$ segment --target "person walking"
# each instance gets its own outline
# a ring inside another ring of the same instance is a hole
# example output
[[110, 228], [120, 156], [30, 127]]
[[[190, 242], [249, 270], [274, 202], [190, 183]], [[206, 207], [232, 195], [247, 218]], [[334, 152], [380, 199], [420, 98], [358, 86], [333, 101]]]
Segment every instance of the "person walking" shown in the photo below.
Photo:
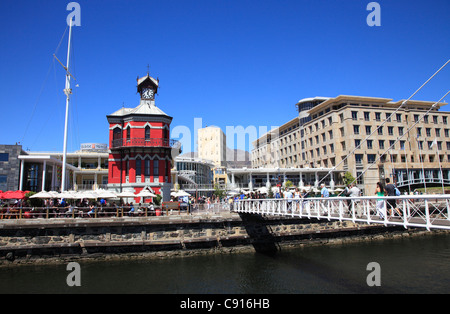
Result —
[[[356, 198], [360, 197], [361, 192], [359, 188], [353, 183], [349, 191], [349, 197], [352, 198]], [[355, 207], [355, 211], [358, 217], [361, 217], [362, 215], [361, 210], [359, 204], [359, 200], [352, 199], [352, 211], [354, 206]]]
[[[385, 203], [383, 199], [378, 199], [377, 198], [376, 209], [381, 219], [384, 219], [385, 211]], [[381, 182], [377, 182], [376, 191], [376, 196], [380, 197], [384, 197], [385, 195], [384, 187], [383, 186]]]
[[[394, 184], [390, 183], [390, 179], [388, 178], [386, 178], [386, 182], [385, 191], [388, 197], [389, 196], [396, 196], [396, 188]], [[387, 207], [389, 210], [389, 215], [393, 215], [393, 210], [397, 211], [400, 217], [401, 216], [400, 212], [397, 210], [396, 205], [396, 200], [394, 199], [388, 199], [387, 202]]]
[[329, 192], [324, 183], [322, 183], [321, 186], [321, 197], [324, 198], [328, 198], [329, 196]]

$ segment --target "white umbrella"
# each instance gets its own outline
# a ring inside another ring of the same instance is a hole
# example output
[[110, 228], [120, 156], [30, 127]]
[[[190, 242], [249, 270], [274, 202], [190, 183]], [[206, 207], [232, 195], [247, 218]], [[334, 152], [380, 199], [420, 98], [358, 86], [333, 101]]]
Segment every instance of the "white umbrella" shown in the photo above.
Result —
[[129, 191], [122, 191], [124, 192], [116, 193], [117, 197], [122, 198], [127, 198], [136, 197], [136, 196], [133, 192]]
[[111, 191], [107, 190], [99, 189], [101, 190], [96, 190], [95, 193], [96, 194], [98, 198], [116, 198], [117, 196], [116, 194]]
[[41, 198], [45, 199], [46, 198], [50, 198], [54, 197], [50, 192], [43, 191], [39, 192], [29, 197], [32, 198]]
[[74, 199], [78, 198], [76, 191], [64, 191], [60, 193], [59, 193], [55, 196], [56, 198], [67, 199]]
[[182, 190], [180, 190], [173, 196], [179, 197], [186, 196], [190, 196], [190, 194]]
[[257, 189], [257, 191], [263, 194], [269, 193], [268, 192], [268, 191], [267, 187], [261, 187]]
[[85, 198], [88, 199], [94, 199], [98, 198], [97, 194], [93, 191], [81, 191], [77, 193], [78, 198], [81, 199]]
[[149, 191], [150, 190], [144, 189], [137, 194], [135, 194], [135, 197], [156, 197], [156, 195]]

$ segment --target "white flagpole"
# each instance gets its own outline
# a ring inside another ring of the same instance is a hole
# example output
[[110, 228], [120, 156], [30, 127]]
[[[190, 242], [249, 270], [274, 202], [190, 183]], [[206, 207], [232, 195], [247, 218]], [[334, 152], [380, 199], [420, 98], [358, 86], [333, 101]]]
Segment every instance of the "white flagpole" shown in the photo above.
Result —
[[72, 92], [70, 86], [70, 75], [69, 70], [70, 50], [71, 39], [72, 25], [72, 20], [71, 18], [69, 28], [69, 36], [68, 43], [66, 73], [66, 80], [64, 92], [66, 96], [66, 107], [65, 118], [64, 139], [63, 156], [62, 169], [62, 173], [61, 192], [65, 192], [66, 175], [67, 141], [68, 123], [69, 105], [70, 95]]

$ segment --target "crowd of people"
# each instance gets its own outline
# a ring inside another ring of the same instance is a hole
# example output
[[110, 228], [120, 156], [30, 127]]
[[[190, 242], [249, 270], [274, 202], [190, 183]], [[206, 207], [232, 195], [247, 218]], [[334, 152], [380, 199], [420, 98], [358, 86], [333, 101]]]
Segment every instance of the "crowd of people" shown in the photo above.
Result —
[[[329, 198], [331, 195], [329, 190], [323, 182], [320, 186], [319, 193], [313, 192], [309, 192], [304, 188], [301, 192], [297, 186], [293, 190], [289, 188], [279, 188], [273, 193], [273, 197], [259, 192], [244, 193], [234, 196], [233, 200], [235, 201], [249, 199], [258, 199], [273, 198], [278, 199], [282, 198], [290, 200], [298, 200], [312, 197]], [[395, 184], [391, 183], [389, 178], [386, 178], [386, 185], [384, 185], [380, 182], [377, 182], [375, 195], [383, 198], [377, 199], [376, 204], [377, 212], [380, 218], [384, 219], [386, 212], [386, 208], [389, 216], [402, 216], [401, 212], [397, 207], [397, 200], [394, 198], [384, 199], [385, 196], [400, 196], [400, 193]], [[362, 193], [355, 183], [351, 183], [346, 186], [342, 193], [336, 194], [334, 196], [348, 197], [347, 203], [349, 210], [355, 209], [358, 217], [362, 217], [362, 209], [359, 205], [359, 200], [355, 199], [362, 196]]]
[[[86, 217], [109, 216], [143, 216], [141, 215], [151, 216], [156, 215], [156, 209], [153, 203], [126, 203], [113, 201], [109, 202], [104, 199], [100, 199], [95, 201], [86, 199], [66, 201], [65, 199], [44, 199], [44, 207], [34, 208], [28, 208], [24, 213], [25, 217], [29, 216], [40, 217], [44, 215], [55, 217]], [[272, 189], [271, 193], [264, 193], [260, 190], [254, 191], [237, 193], [232, 195], [228, 195], [224, 194], [220, 196], [216, 195], [196, 197], [190, 196], [183, 198], [172, 198], [171, 201], [179, 201], [182, 207], [189, 212], [193, 209], [203, 208], [207, 210], [217, 204], [232, 204], [240, 200], [251, 199], [266, 199], [270, 198], [279, 199], [289, 199], [296, 200], [312, 197], [317, 197], [326, 198], [330, 197], [330, 192], [324, 183], [322, 183], [319, 190], [307, 189], [296, 187], [290, 188], [289, 187]], [[401, 213], [397, 208], [395, 199], [376, 199], [377, 204], [376, 207], [379, 215], [382, 219], [386, 213], [385, 207], [390, 215], [396, 213], [401, 217]], [[353, 206], [358, 206], [358, 201], [351, 198], [356, 198], [361, 196], [361, 190], [354, 184], [348, 184], [341, 193], [334, 196], [349, 197], [347, 202], [349, 209], [353, 209]], [[386, 178], [386, 186], [379, 182], [377, 183], [375, 195], [380, 197], [389, 196], [399, 196], [400, 193], [394, 184], [390, 183], [389, 178]], [[13, 204], [0, 204], [1, 213], [7, 215], [13, 213], [17, 213], [18, 209], [26, 206], [22, 200], [18, 200]]]

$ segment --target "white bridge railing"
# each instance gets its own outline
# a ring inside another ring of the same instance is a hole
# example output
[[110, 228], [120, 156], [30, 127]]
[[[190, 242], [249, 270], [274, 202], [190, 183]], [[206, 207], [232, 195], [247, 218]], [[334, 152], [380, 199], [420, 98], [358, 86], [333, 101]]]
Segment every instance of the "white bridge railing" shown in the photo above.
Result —
[[[334, 220], [360, 222], [371, 224], [400, 225], [406, 227], [423, 227], [427, 229], [450, 229], [450, 195], [415, 195], [411, 196], [379, 197], [375, 196], [357, 197], [306, 198], [302, 199], [247, 199], [239, 200], [233, 204], [232, 210], [239, 213], [247, 213], [269, 215], [274, 215]], [[395, 204], [395, 209], [391, 210], [390, 204]]]

